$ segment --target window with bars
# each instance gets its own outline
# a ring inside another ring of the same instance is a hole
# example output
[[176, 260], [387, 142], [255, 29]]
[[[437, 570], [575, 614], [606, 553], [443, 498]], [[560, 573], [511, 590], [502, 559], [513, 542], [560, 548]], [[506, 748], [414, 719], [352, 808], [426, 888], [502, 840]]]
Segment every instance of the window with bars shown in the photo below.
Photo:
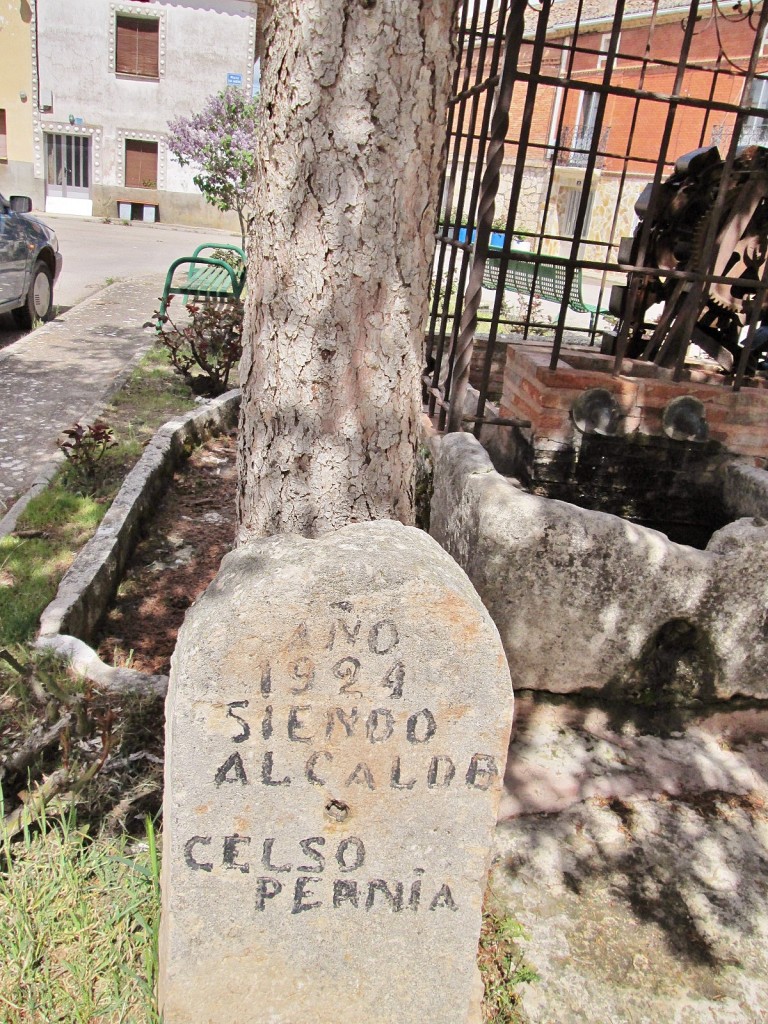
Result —
[[158, 175], [158, 142], [126, 139], [125, 144], [125, 187], [156, 188]]
[[[743, 126], [739, 141], [740, 146], [753, 145], [768, 146], [768, 116], [760, 116], [753, 115], [747, 118]], [[749, 90], [745, 95], [742, 102], [746, 105], [763, 109], [768, 114], [768, 77], [757, 77], [752, 82]]]
[[145, 78], [157, 79], [159, 75], [159, 34], [160, 24], [158, 19], [148, 18], [137, 18], [118, 15], [116, 21], [116, 59], [115, 67], [116, 73]]

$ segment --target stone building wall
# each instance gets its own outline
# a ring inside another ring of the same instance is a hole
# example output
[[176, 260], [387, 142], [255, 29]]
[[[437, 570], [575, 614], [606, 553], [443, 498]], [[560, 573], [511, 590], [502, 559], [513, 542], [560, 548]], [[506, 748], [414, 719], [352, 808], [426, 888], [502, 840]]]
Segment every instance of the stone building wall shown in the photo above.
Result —
[[[37, 7], [37, 44], [35, 68], [40, 96], [34, 135], [35, 176], [44, 190], [47, 211], [117, 217], [121, 200], [158, 208], [159, 220], [182, 221], [224, 224], [218, 214], [207, 207], [193, 180], [194, 168], [180, 166], [168, 150], [168, 121], [197, 112], [208, 98], [233, 82], [251, 95], [257, 49], [257, 6], [254, 0], [223, 0], [202, 4], [179, 0], [112, 0], [80, 0], [75, 18], [70, 0], [48, 0]], [[117, 18], [142, 19], [157, 25], [158, 73], [155, 78], [117, 72], [116, 61]], [[89, 174], [85, 187], [65, 189], [50, 171], [51, 138], [72, 139], [76, 155], [86, 150]], [[157, 147], [156, 179], [139, 189], [125, 189], [126, 145], [131, 140]], [[139, 191], [138, 198], [127, 193]]]

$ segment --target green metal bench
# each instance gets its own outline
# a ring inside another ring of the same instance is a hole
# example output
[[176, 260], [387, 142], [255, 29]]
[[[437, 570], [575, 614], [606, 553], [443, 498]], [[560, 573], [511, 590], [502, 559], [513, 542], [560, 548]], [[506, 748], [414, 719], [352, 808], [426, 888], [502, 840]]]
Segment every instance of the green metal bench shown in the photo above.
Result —
[[[505, 281], [505, 290], [528, 296], [532, 294], [547, 301], [562, 304], [565, 296], [565, 269], [564, 265], [539, 263], [532, 260], [515, 259], [516, 252], [511, 250]], [[592, 328], [599, 313], [609, 310], [586, 302], [582, 295], [582, 268], [576, 268], [567, 305], [576, 312], [590, 314], [590, 328]], [[498, 287], [501, 259], [495, 257], [491, 248], [485, 267], [482, 286], [494, 289]]]
[[[196, 248], [192, 256], [179, 258], [172, 263], [167, 273], [158, 315], [157, 330], [161, 330], [169, 301], [173, 295], [181, 295], [185, 304], [191, 299], [200, 299], [225, 301], [240, 298], [246, 283], [246, 259], [244, 251], [236, 245], [216, 243], [204, 243]], [[237, 270], [223, 259], [207, 257], [199, 255], [206, 250], [216, 251], [224, 250], [233, 252], [242, 262], [242, 270]], [[177, 268], [187, 266], [186, 276], [182, 283], [173, 283]]]

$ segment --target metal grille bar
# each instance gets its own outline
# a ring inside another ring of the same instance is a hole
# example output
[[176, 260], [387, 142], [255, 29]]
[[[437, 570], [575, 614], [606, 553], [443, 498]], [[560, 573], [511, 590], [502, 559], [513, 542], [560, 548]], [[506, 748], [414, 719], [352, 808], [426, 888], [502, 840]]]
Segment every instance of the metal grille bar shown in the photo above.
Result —
[[[539, 337], [551, 350], [550, 368], [557, 368], [563, 344], [598, 344], [611, 326], [617, 374], [638, 324], [623, 312], [609, 312], [613, 285], [625, 287], [624, 310], [637, 310], [645, 281], [664, 280], [668, 293], [679, 293], [679, 308], [656, 328], [657, 359], [675, 354], [674, 372], [679, 377], [686, 348], [679, 339], [691, 335], [709, 288], [730, 279], [716, 272], [717, 226], [729, 188], [738, 147], [751, 136], [768, 139], [768, 110], [756, 105], [750, 83], [768, 72], [768, 59], [759, 55], [768, 9], [744, 0], [737, 10], [698, 0], [651, 0], [644, 21], [624, 16], [624, 0], [605, 5], [600, 26], [585, 17], [586, 0], [564, 6], [550, 0], [468, 0], [462, 6], [456, 40], [460, 58], [449, 109], [449, 153], [441, 193], [426, 352], [424, 399], [440, 429], [458, 430], [470, 420], [479, 436], [488, 402], [499, 398], [491, 383], [507, 345]], [[723, 146], [724, 169], [695, 265], [660, 268], [648, 260], [652, 227], [659, 212], [660, 188], [683, 153], [717, 143]], [[744, 350], [733, 373], [734, 388], [742, 387], [750, 343], [760, 325], [768, 276], [741, 283], [754, 291]], [[654, 186], [629, 259], [618, 263], [621, 241], [634, 230], [634, 205], [648, 182]], [[465, 409], [469, 385], [479, 391], [471, 417]]]

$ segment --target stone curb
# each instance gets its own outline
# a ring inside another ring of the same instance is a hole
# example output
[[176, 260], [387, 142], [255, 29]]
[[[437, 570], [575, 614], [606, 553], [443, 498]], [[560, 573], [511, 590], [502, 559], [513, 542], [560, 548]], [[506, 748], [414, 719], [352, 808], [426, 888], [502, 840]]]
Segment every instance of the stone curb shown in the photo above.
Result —
[[62, 454], [54, 454], [40, 469], [40, 475], [30, 488], [15, 502], [11, 508], [0, 520], [0, 539], [10, 534], [15, 530], [18, 520], [23, 512], [32, 500], [45, 490], [53, 478], [64, 458]]
[[36, 647], [51, 650], [67, 660], [77, 673], [114, 692], [140, 691], [164, 695], [169, 680], [166, 675], [151, 675], [132, 669], [112, 667], [101, 661], [89, 642], [107, 603], [116, 590], [136, 541], [141, 523], [158, 500], [187, 445], [200, 441], [233, 425], [239, 409], [241, 390], [235, 389], [184, 416], [169, 421], [155, 435], [137, 464], [128, 475], [98, 530], [81, 551], [61, 582], [56, 596], [42, 614]]
[[[198, 234], [202, 229], [213, 234], [218, 234], [225, 236], [237, 235], [240, 229], [234, 225], [233, 229], [177, 223], [131, 221], [129, 226], [149, 233], [157, 226], [161, 225], [163, 230], [192, 233]], [[86, 216], [36, 211], [35, 216], [42, 215], [51, 220], [72, 221], [102, 224], [108, 222], [119, 225], [122, 221], [120, 217]]]

